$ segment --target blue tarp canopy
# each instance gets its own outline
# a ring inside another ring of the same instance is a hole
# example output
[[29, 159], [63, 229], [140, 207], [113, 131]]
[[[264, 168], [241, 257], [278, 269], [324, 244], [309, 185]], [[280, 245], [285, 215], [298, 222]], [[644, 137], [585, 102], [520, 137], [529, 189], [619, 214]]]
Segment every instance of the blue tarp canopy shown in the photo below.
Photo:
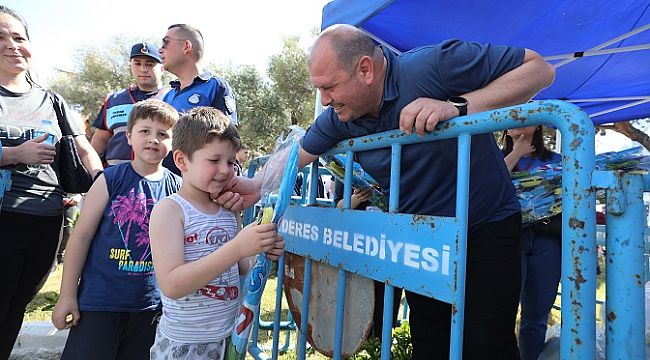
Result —
[[322, 28], [339, 23], [350, 24], [362, 29], [378, 41], [398, 52], [452, 38], [525, 47], [536, 51], [557, 68], [555, 84], [540, 93], [535, 99], [561, 99], [573, 102], [584, 109], [596, 124], [608, 123], [650, 117], [650, 0], [554, 0], [550, 1], [518, 0], [485, 1], [481, 0], [381, 0], [377, 1], [359, 0], [335, 0], [326, 5], [323, 11]]

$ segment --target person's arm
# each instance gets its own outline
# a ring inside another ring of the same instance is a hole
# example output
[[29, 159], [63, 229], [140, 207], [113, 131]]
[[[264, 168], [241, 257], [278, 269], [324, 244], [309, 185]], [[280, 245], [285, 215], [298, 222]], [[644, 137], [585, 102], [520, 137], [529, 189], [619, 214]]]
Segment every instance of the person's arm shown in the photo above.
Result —
[[239, 121], [237, 112], [236, 103], [235, 97], [231, 88], [225, 79], [220, 79], [219, 84], [223, 89], [221, 96], [217, 96], [213, 99], [212, 103], [212, 107], [221, 110], [225, 115], [229, 117], [234, 124], [239, 125]]
[[538, 53], [529, 49], [525, 49], [524, 59], [522, 64], [489, 83], [488, 85], [481, 89], [476, 90], [463, 95], [468, 101], [468, 114], [475, 113], [525, 103], [528, 101], [540, 91], [552, 84], [555, 76], [555, 68], [544, 60]]
[[[62, 329], [77, 325], [80, 319], [77, 298], [78, 284], [88, 253], [89, 248], [100, 223], [109, 198], [105, 177], [101, 175], [95, 182], [85, 197], [83, 209], [67, 244], [66, 253], [61, 283], [59, 299], [52, 313], [52, 322], [57, 329]], [[69, 315], [73, 316], [70, 321], [66, 321]]]
[[520, 137], [513, 142], [513, 148], [511, 152], [503, 158], [505, 162], [509, 172], [513, 172], [512, 171], [522, 157], [535, 151], [535, 147], [530, 143], [524, 139], [523, 133]]
[[88, 141], [85, 135], [79, 135], [74, 137], [76, 146], [83, 164], [93, 178], [101, 171], [103, 170], [103, 166], [101, 160], [99, 156]]
[[274, 224], [266, 224], [260, 225], [252, 224], [246, 227], [232, 240], [228, 242], [212, 253], [195, 261], [186, 263], [184, 256], [184, 235], [183, 214], [178, 205], [171, 200], [165, 198], [155, 206], [150, 219], [150, 237], [155, 273], [161, 290], [166, 296], [176, 299], [191, 293], [201, 288], [228, 269], [234, 264], [243, 258], [251, 256], [261, 252], [272, 250], [276, 245], [277, 235]]
[[[260, 193], [266, 171], [264, 170], [270, 167], [282, 171], [285, 166], [272, 165], [268, 163], [252, 178], [234, 176], [226, 188], [229, 191], [224, 191], [217, 196], [213, 198], [216, 203], [233, 212], [238, 212], [252, 206], [259, 201], [261, 197]], [[299, 164], [298, 168], [301, 169], [318, 158], [318, 156], [307, 152], [300, 147], [298, 152], [299, 160]]]
[[[490, 82], [483, 88], [460, 95], [466, 99], [468, 103], [467, 113], [470, 114], [525, 103], [541, 90], [553, 82], [555, 75], [555, 70], [553, 66], [545, 61], [539, 54], [526, 48], [522, 64]], [[430, 98], [418, 98], [403, 108], [400, 117], [400, 129], [406, 133], [411, 133], [414, 125], [416, 133], [423, 135], [425, 131], [432, 131], [438, 122], [444, 121], [459, 116], [459, 110], [449, 102]]]
[[109, 140], [113, 135], [110, 131], [105, 130], [97, 128], [95, 131], [91, 139], [91, 144], [95, 151], [99, 154], [104, 154], [106, 151], [106, 147]]
[[515, 152], [512, 152], [503, 158], [506, 164], [506, 166], [509, 172], [512, 172], [513, 170], [520, 158], [520, 156], [515, 156], [517, 155], [513, 153]]
[[[238, 267], [240, 276], [245, 275], [254, 264], [256, 260], [255, 256], [252, 256], [243, 258], [238, 261]], [[241, 212], [234, 213], [237, 223], [237, 232], [239, 233], [243, 228], [243, 223], [241, 215]]]

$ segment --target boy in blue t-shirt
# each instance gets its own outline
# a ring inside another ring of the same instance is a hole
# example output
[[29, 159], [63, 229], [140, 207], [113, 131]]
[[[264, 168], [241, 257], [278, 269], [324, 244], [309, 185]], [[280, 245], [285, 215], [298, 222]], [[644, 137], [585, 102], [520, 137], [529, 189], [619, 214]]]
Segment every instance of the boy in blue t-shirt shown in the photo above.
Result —
[[97, 356], [108, 359], [147, 359], [155, 336], [156, 318], [160, 311], [160, 294], [154, 275], [148, 230], [150, 213], [155, 203], [178, 190], [182, 180], [162, 166], [162, 161], [170, 150], [172, 130], [179, 116], [173, 107], [157, 99], [150, 99], [135, 104], [129, 116], [127, 127], [127, 138], [134, 151], [134, 160], [108, 168], [98, 177], [86, 196], [81, 214], [68, 243], [59, 300], [53, 311], [52, 322], [58, 329], [71, 328], [61, 359], [84, 359]]

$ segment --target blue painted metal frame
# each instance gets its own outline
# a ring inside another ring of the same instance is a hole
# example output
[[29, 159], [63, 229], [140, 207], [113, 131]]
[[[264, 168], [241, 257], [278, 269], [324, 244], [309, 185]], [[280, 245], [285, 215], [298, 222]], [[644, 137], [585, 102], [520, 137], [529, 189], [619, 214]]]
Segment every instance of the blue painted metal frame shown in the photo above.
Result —
[[434, 132], [428, 133], [421, 138], [414, 134], [408, 135], [397, 130], [354, 139], [340, 143], [331, 153], [346, 151], [363, 151], [381, 147], [387, 144], [408, 144], [455, 137], [465, 134], [474, 134], [491, 132], [516, 127], [549, 124], [554, 126], [561, 132], [563, 139], [562, 149], [563, 159], [563, 192], [565, 196], [563, 203], [563, 238], [568, 246], [563, 246], [563, 259], [562, 286], [569, 291], [563, 291], [563, 304], [570, 304], [562, 308], [563, 328], [561, 339], [561, 356], [565, 359], [593, 359], [595, 355], [595, 306], [596, 272], [595, 219], [593, 215], [595, 200], [591, 187], [591, 177], [594, 167], [594, 130], [593, 125], [587, 115], [574, 105], [559, 101], [540, 101], [454, 119], [439, 125]]
[[[459, 232], [454, 249], [463, 253], [456, 262], [458, 267], [457, 282], [456, 314], [452, 321], [451, 358], [461, 359], [464, 298], [465, 243], [467, 218], [467, 199], [469, 147], [472, 134], [486, 133], [516, 127], [550, 124], [562, 133], [563, 175], [563, 228], [562, 301], [564, 305], [562, 309], [563, 329], [561, 337], [561, 358], [566, 359], [595, 359], [595, 310], [596, 272], [595, 199], [590, 180], [594, 169], [594, 127], [587, 115], [574, 105], [560, 101], [539, 101], [526, 104], [458, 118], [439, 124], [436, 130], [419, 137], [414, 134], [408, 135], [396, 130], [348, 140], [340, 143], [328, 153], [346, 153], [350, 155], [355, 152], [391, 146], [394, 160], [399, 158], [401, 146], [416, 143], [459, 137], [459, 157], [458, 176], [460, 187], [457, 192], [457, 217], [453, 221], [463, 223], [464, 234]], [[320, 257], [311, 250], [305, 263], [305, 282], [303, 292], [303, 313], [297, 350], [299, 359], [305, 359], [308, 302], [310, 285], [311, 258]], [[396, 212], [399, 199], [399, 161], [392, 161], [391, 176], [391, 197], [389, 201], [389, 211]], [[384, 326], [382, 345], [383, 360], [390, 357], [390, 326]], [[344, 200], [346, 207], [350, 206], [351, 187], [350, 164], [346, 164]], [[337, 326], [336, 351], [340, 352], [342, 322], [337, 315]], [[391, 291], [387, 291], [384, 323], [388, 323], [386, 317], [393, 301]], [[289, 250], [305, 239], [294, 239], [290, 236], [284, 236]], [[316, 204], [316, 189], [314, 186], [307, 200], [309, 204]], [[374, 277], [362, 269], [356, 269], [361, 275]], [[316, 171], [311, 171], [310, 181], [316, 181]], [[294, 208], [300, 210], [293, 204], [286, 214], [290, 215]], [[397, 217], [401, 214], [383, 214], [389, 218]], [[337, 305], [337, 314], [343, 311], [342, 305]], [[312, 209], [307, 208], [302, 211], [313, 214]], [[389, 279], [380, 279], [390, 283]]]
[[[282, 256], [278, 263], [278, 273], [276, 289], [276, 303], [281, 305], [276, 307], [274, 314], [274, 318], [272, 322], [265, 321], [261, 320], [261, 312], [258, 311], [257, 320], [253, 325], [251, 338], [249, 344], [248, 351], [256, 360], [269, 359], [265, 351], [260, 345], [258, 341], [258, 334], [260, 329], [266, 330], [271, 329], [273, 332], [271, 352], [272, 352], [271, 359], [278, 359], [278, 353], [286, 351], [291, 348], [290, 339], [290, 332], [296, 329], [296, 325], [289, 311], [287, 320], [281, 321], [282, 287], [284, 272], [284, 256]], [[269, 157], [268, 155], [253, 159], [249, 164], [247, 176], [253, 178], [258, 168], [265, 164]], [[244, 210], [244, 224], [248, 224], [252, 222], [255, 216], [257, 208], [252, 207]], [[280, 331], [285, 331], [285, 339], [282, 347], [279, 346], [279, 337]]]
[[643, 202], [644, 176], [637, 174], [628, 174], [618, 171], [599, 171], [594, 174], [594, 187], [606, 189], [606, 220], [608, 225], [606, 229], [606, 305], [605, 315], [606, 341], [606, 357], [610, 359], [645, 359], [645, 308], [644, 303], [645, 287], [644, 264], [645, 242], [644, 229], [645, 231], [646, 214]]
[[[596, 273], [595, 218], [593, 214], [595, 203], [594, 195], [591, 189], [591, 177], [594, 167], [594, 128], [589, 118], [576, 106], [559, 101], [542, 101], [459, 118], [440, 124], [435, 131], [420, 137], [414, 134], [408, 135], [397, 130], [348, 140], [337, 145], [330, 153], [344, 152], [350, 155], [354, 152], [391, 146], [393, 156], [391, 174], [391, 195], [388, 208], [395, 213], [398, 204], [399, 162], [400, 146], [409, 144], [455, 137], [459, 137], [459, 174], [456, 221], [465, 223], [458, 228], [465, 229], [457, 237], [456, 249], [464, 253], [464, 242], [466, 237], [468, 169], [470, 135], [517, 127], [550, 124], [559, 129], [563, 137], [563, 191], [565, 198], [563, 205], [563, 237], [567, 245], [563, 249], [563, 303], [569, 305], [563, 307], [564, 330], [561, 338], [562, 358], [594, 359], [595, 355], [595, 305]], [[458, 262], [456, 310], [452, 328], [451, 358], [461, 358], [464, 297], [464, 281], [465, 257], [461, 256]], [[346, 164], [346, 185], [344, 193], [345, 204], [349, 207], [351, 189], [350, 164]], [[383, 358], [388, 358], [390, 345], [390, 328], [385, 326], [382, 342]], [[292, 250], [300, 240], [285, 236], [288, 250]], [[305, 338], [301, 335], [299, 343], [299, 357], [304, 356]], [[305, 302], [303, 311], [307, 311], [306, 305], [310, 286], [306, 284], [303, 294]], [[391, 309], [391, 295], [387, 295], [385, 309]], [[321, 257], [313, 251], [304, 251], [304, 256]], [[302, 331], [307, 330], [305, 320], [308, 316], [303, 313]], [[354, 270], [368, 277], [374, 277], [362, 269]], [[341, 322], [337, 321], [337, 331], [341, 330]], [[337, 339], [335, 352], [341, 349]], [[309, 197], [313, 203], [315, 193]], [[337, 313], [343, 310], [340, 304]], [[312, 265], [308, 259], [306, 266]]]

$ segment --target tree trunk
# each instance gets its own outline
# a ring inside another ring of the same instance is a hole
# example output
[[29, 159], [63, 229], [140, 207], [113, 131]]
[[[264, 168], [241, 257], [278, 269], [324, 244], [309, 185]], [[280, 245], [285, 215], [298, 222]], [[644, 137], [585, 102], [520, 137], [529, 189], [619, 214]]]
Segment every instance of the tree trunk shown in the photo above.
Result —
[[650, 152], [650, 136], [642, 131], [636, 128], [632, 125], [630, 121], [624, 121], [622, 122], [618, 122], [611, 125], [605, 125], [599, 126], [599, 128], [612, 130], [622, 134], [634, 141], [638, 142], [645, 148]]
[[291, 124], [293, 125], [297, 125], [298, 123], [298, 117], [295, 111], [291, 111], [290, 117], [291, 119]]

